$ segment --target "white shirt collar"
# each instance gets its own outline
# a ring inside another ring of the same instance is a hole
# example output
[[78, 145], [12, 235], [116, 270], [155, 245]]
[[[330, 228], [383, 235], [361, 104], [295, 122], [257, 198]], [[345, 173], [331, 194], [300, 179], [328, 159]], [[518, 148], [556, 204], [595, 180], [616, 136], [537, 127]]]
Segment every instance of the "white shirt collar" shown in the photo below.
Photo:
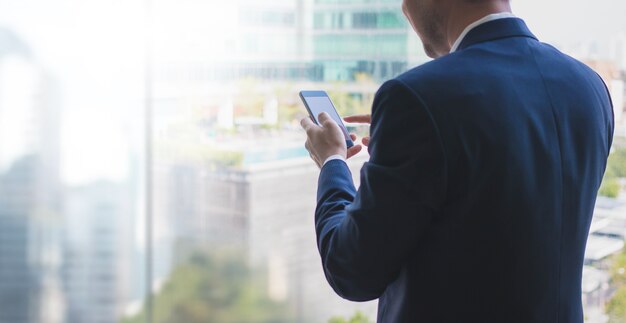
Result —
[[495, 20], [507, 18], [512, 18], [516, 16], [509, 12], [501, 12], [503, 13], [492, 14], [488, 15], [477, 21], [467, 26], [465, 29], [454, 43], [450, 51], [450, 53], [456, 52], [458, 48], [463, 40], [470, 31], [480, 25]]

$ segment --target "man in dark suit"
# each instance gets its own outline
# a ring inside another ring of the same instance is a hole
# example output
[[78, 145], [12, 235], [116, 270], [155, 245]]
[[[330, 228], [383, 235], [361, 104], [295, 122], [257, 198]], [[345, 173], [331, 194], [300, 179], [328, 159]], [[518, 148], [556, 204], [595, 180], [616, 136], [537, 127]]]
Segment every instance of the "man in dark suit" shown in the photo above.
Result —
[[[605, 169], [613, 134], [613, 115], [609, 93], [599, 76], [586, 66], [536, 39], [521, 19], [513, 17], [507, 0], [405, 0], [403, 11], [423, 42], [427, 53], [435, 59], [381, 85], [372, 107], [370, 136], [362, 142], [369, 146], [370, 160], [362, 167], [360, 189], [355, 190], [345, 159], [360, 151], [361, 145], [347, 150], [342, 133], [329, 116], [321, 114], [319, 127], [308, 118], [301, 120], [308, 137], [306, 147], [321, 168], [315, 218], [319, 250], [327, 280], [340, 296], [355, 301], [379, 300], [378, 322], [582, 322], [581, 279], [585, 246], [596, 197]], [[369, 116], [355, 116], [346, 121], [369, 121]]]

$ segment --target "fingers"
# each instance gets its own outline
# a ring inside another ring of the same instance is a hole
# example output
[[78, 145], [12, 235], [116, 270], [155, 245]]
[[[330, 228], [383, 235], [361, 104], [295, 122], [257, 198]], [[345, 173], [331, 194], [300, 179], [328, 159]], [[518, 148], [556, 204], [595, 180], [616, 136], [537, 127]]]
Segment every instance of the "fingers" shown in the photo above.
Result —
[[[370, 141], [370, 137], [368, 136], [364, 137], [363, 137], [361, 141], [364, 146], [368, 146]], [[355, 133], [350, 133], [350, 138], [353, 140], [351, 141], [356, 141], [358, 137]]]
[[[367, 147], [368, 146], [370, 141], [370, 137], [368, 136], [361, 138], [361, 143], [365, 146]], [[351, 141], [356, 141], [358, 137], [355, 133], [350, 133], [350, 138], [353, 140]]]
[[371, 115], [367, 114], [362, 114], [364, 115], [358, 115], [348, 116], [343, 118], [346, 122], [355, 123], [371, 123]]
[[316, 157], [311, 151], [311, 144], [309, 140], [306, 140], [305, 144], [305, 148], [309, 153], [310, 158], [315, 162], [317, 166], [321, 168], [320, 161]]
[[323, 112], [318, 115], [318, 119], [320, 123], [323, 127], [330, 126], [331, 124], [331, 123], [336, 125], [336, 122], [325, 112]]
[[359, 153], [362, 149], [362, 146], [360, 145], [355, 145], [350, 148], [348, 148], [347, 153], [347, 154], [346, 158], [348, 159]]
[[341, 133], [343, 137], [343, 133], [340, 127], [335, 120], [334, 120], [325, 112], [323, 112], [319, 114], [318, 119], [322, 128], [326, 129], [328, 131], [340, 133]]
[[312, 121], [310, 117], [306, 117], [301, 120], [300, 123], [303, 129], [308, 133], [317, 127], [317, 125]]

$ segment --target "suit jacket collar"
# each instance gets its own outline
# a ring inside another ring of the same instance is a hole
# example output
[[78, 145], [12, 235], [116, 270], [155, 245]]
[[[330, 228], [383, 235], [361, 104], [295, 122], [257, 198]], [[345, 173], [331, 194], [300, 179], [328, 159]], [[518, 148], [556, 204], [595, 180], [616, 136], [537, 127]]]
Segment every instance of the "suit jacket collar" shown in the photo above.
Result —
[[504, 38], [517, 37], [526, 37], [538, 40], [531, 32], [523, 20], [518, 18], [505, 18], [484, 23], [471, 30], [465, 37], [459, 46], [458, 51], [462, 50], [472, 45], [488, 41], [491, 41]]

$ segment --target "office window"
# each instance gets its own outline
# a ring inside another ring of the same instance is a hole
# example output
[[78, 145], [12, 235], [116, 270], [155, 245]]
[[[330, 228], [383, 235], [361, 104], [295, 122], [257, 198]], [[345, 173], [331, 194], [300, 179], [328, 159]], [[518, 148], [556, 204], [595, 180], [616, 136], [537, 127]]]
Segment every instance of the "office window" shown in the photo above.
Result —
[[352, 15], [353, 27], [356, 28], [376, 28], [377, 26], [377, 17], [376, 13], [355, 13]]
[[[313, 224], [317, 171], [303, 146], [305, 138], [298, 121], [307, 115], [296, 93], [303, 89], [326, 89], [342, 115], [369, 112], [376, 91], [383, 82], [428, 61], [419, 40], [401, 12], [401, 0], [278, 0], [274, 1], [154, 0], [0, 0], [0, 283], [0, 323], [78, 323], [323, 322], [347, 320], [359, 312], [374, 322], [377, 302], [353, 303], [338, 298], [325, 281], [316, 247]], [[626, 164], [624, 119], [626, 52], [626, 27], [623, 23], [624, 4], [617, 0], [604, 4], [578, 0], [570, 2], [567, 15], [553, 15], [563, 11], [546, 1], [530, 0], [512, 3], [541, 39], [588, 63], [602, 75], [612, 93], [617, 123], [616, 144], [600, 194], [588, 246], [582, 294], [588, 322], [600, 322], [621, 310], [623, 256]], [[358, 185], [359, 168], [368, 157], [364, 152], [349, 162]], [[362, 135], [367, 128], [353, 128]]]
[[324, 11], [317, 12], [313, 14], [314, 21], [313, 25], [315, 30], [334, 30], [338, 31], [344, 29], [372, 29], [376, 30], [397, 29], [401, 32], [406, 29], [407, 24], [402, 13], [394, 11], [351, 11], [353, 8], [346, 7], [345, 11], [328, 11], [327, 7]]

